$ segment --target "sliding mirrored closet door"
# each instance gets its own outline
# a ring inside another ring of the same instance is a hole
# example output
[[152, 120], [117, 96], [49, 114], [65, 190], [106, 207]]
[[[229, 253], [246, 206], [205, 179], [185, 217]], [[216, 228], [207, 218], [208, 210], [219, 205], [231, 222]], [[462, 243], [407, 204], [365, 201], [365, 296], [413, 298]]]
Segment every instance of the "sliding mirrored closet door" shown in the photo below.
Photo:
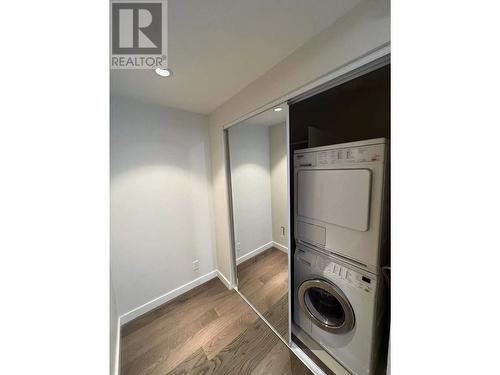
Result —
[[233, 246], [238, 290], [247, 300], [287, 342], [289, 325], [288, 314], [289, 309], [288, 300], [288, 224], [289, 216], [287, 194], [287, 130], [286, 121], [287, 107], [284, 103], [237, 124], [227, 129], [228, 159], [230, 170], [230, 182], [233, 230]]

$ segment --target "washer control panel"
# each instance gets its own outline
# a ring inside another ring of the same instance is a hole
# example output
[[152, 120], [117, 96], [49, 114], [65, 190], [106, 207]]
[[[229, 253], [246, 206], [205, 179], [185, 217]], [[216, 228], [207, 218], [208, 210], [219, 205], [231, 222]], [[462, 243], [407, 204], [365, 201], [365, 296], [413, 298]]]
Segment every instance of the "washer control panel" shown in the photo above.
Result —
[[324, 258], [320, 256], [317, 256], [316, 261], [316, 268], [324, 273], [330, 277], [333, 277], [342, 281], [365, 291], [369, 293], [374, 289], [375, 281], [373, 277], [366, 276], [347, 267], [343, 265], [334, 262], [329, 259]]
[[307, 151], [294, 153], [294, 168], [306, 167], [327, 166], [342, 164], [371, 163], [380, 163], [383, 159], [385, 144], [376, 144], [372, 145], [353, 147], [341, 148], [323, 149], [315, 151]]

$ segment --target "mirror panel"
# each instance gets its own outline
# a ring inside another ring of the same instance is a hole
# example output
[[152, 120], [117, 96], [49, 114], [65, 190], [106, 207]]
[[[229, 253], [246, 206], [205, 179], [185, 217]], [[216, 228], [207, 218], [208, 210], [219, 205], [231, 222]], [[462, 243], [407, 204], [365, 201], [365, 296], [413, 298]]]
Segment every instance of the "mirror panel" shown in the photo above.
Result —
[[277, 113], [273, 108], [231, 127], [227, 130], [231, 187], [234, 244], [238, 290], [264, 317], [284, 339], [288, 341], [288, 234], [287, 178], [286, 104], [278, 106], [283, 109]]

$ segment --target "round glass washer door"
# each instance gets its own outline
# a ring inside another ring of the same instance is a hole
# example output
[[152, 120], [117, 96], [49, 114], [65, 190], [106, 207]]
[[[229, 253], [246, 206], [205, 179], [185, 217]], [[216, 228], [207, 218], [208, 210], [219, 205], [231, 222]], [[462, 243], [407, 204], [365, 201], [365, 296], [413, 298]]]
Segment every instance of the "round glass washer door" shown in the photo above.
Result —
[[326, 331], [339, 334], [348, 332], [354, 328], [355, 319], [353, 310], [349, 302], [341, 290], [336, 286], [324, 280], [318, 279], [304, 281], [299, 288], [298, 292], [299, 304], [303, 312], [309, 316], [314, 324]]

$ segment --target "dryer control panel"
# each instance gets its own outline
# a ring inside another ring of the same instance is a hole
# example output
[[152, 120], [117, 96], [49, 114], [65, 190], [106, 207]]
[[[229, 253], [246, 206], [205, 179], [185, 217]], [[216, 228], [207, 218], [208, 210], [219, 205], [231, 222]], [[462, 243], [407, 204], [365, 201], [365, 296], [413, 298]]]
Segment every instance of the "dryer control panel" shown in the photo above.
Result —
[[349, 147], [338, 147], [341, 145], [327, 146], [304, 150], [299, 150], [295, 152], [294, 159], [294, 168], [307, 167], [316, 167], [329, 166], [343, 164], [372, 163], [379, 163], [383, 161], [385, 145], [383, 144], [372, 144], [372, 145]]

